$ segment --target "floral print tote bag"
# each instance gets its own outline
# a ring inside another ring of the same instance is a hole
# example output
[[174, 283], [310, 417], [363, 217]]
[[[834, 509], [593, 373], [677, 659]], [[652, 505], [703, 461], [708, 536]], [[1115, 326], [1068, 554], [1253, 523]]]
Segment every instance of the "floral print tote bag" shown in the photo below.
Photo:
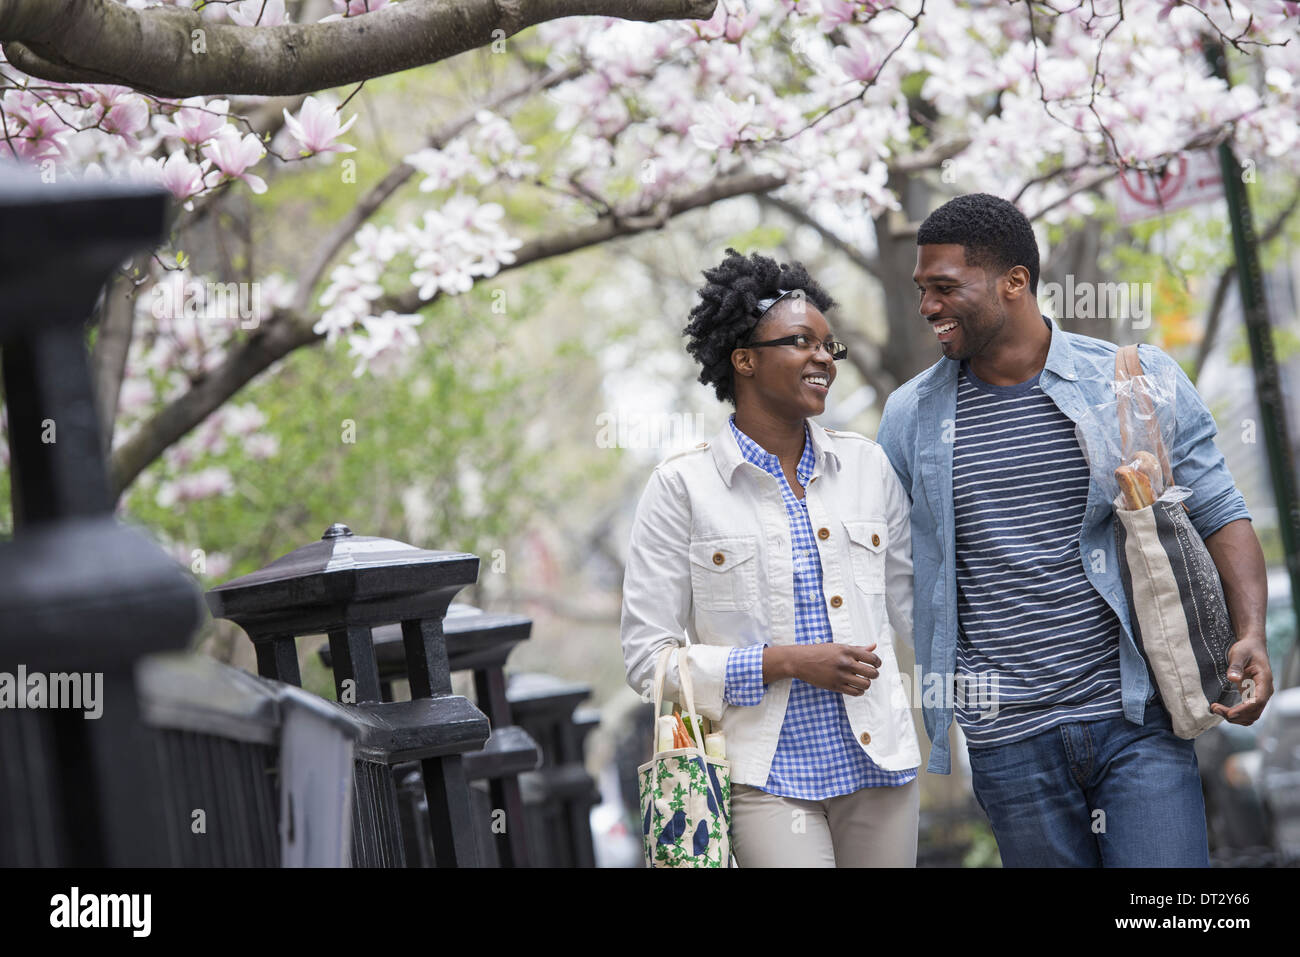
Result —
[[[658, 868], [727, 868], [730, 860], [730, 766], [727, 760], [706, 755], [698, 720], [691, 722], [695, 747], [659, 751], [656, 720], [651, 760], [638, 768], [643, 848], [646, 866]], [[654, 692], [654, 713], [657, 719], [662, 706], [664, 677], [673, 646], [663, 651], [656, 665]], [[684, 647], [678, 657], [680, 682], [687, 712], [695, 715], [693, 691]]]

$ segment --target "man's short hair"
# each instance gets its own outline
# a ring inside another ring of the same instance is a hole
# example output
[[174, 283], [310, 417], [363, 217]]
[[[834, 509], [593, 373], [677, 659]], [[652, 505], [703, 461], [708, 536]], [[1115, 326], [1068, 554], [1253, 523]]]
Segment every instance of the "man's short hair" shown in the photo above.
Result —
[[986, 193], [973, 193], [954, 198], [933, 211], [920, 226], [917, 235], [917, 245], [954, 244], [962, 246], [967, 265], [1000, 275], [1016, 265], [1024, 266], [1029, 272], [1029, 291], [1036, 296], [1039, 273], [1039, 252], [1031, 225], [1022, 212], [1010, 202]]

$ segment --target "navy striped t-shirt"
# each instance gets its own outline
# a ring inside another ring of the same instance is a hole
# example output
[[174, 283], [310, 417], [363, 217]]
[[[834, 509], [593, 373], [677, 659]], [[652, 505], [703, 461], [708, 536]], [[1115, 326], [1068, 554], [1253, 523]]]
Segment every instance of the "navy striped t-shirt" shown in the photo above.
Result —
[[958, 383], [953, 464], [958, 624], [956, 717], [971, 747], [987, 747], [1023, 739], [1068, 721], [1094, 720], [1122, 715], [1119, 658], [1120, 621], [1085, 575], [1078, 544], [1088, 496], [1089, 472], [1070, 420], [1039, 387], [1039, 376], [1014, 386], [996, 386], [980, 381], [963, 361]]

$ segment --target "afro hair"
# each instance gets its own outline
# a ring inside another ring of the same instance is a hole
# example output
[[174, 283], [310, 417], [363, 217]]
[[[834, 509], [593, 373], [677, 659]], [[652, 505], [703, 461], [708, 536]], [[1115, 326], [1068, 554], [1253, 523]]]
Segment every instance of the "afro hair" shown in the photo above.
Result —
[[772, 259], [753, 252], [748, 259], [729, 247], [723, 262], [714, 268], [702, 270], [707, 283], [698, 290], [701, 301], [690, 311], [690, 320], [682, 332], [690, 337], [686, 350], [703, 366], [698, 380], [705, 385], [712, 385], [719, 400], [735, 404], [734, 380], [731, 353], [755, 331], [756, 322], [752, 314], [759, 300], [777, 297], [781, 292], [798, 290], [823, 313], [834, 307], [834, 301], [822, 287], [812, 280], [801, 263], [779, 264]]
[[917, 233], [916, 245], [953, 244], [962, 245], [967, 265], [1000, 275], [1018, 264], [1029, 270], [1029, 291], [1036, 296], [1039, 274], [1039, 252], [1033, 231], [1028, 220], [1016, 206], [1005, 200], [986, 193], [973, 193], [954, 198], [933, 211], [923, 222]]

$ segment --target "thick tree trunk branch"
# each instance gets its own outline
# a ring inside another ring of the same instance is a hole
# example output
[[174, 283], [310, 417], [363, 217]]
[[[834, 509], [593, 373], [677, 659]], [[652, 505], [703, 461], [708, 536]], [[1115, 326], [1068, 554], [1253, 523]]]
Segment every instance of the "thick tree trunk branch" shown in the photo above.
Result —
[[[263, 371], [296, 349], [324, 339], [311, 330], [315, 319], [290, 310], [279, 310], [250, 340], [233, 349], [224, 362], [177, 399], [170, 402], [113, 453], [110, 468], [115, 496], [119, 495], [155, 459]], [[501, 271], [523, 267], [534, 262], [663, 226], [670, 218], [733, 196], [763, 192], [783, 186], [783, 176], [747, 173], [719, 179], [705, 187], [662, 203], [655, 211], [633, 215], [610, 216], [561, 234], [548, 236], [528, 242], [516, 252], [516, 261]], [[439, 296], [422, 302], [414, 289], [401, 296], [378, 300], [374, 305], [376, 312], [391, 308], [408, 314], [431, 305]]]
[[93, 358], [94, 383], [103, 449], [111, 449], [120, 391], [132, 338], [135, 308], [135, 289], [129, 276], [135, 268], [147, 263], [148, 256], [131, 260], [126, 269], [128, 275], [114, 274], [104, 291]]
[[242, 27], [203, 20], [193, 10], [162, 6], [138, 10], [112, 0], [0, 0], [0, 42], [10, 63], [31, 75], [58, 82], [122, 84], [156, 96], [175, 97], [215, 94], [295, 95], [336, 87], [440, 61], [549, 20], [582, 15], [607, 16], [647, 22], [674, 19], [709, 19], [717, 0], [404, 0], [372, 13], [330, 22], [269, 27]]

